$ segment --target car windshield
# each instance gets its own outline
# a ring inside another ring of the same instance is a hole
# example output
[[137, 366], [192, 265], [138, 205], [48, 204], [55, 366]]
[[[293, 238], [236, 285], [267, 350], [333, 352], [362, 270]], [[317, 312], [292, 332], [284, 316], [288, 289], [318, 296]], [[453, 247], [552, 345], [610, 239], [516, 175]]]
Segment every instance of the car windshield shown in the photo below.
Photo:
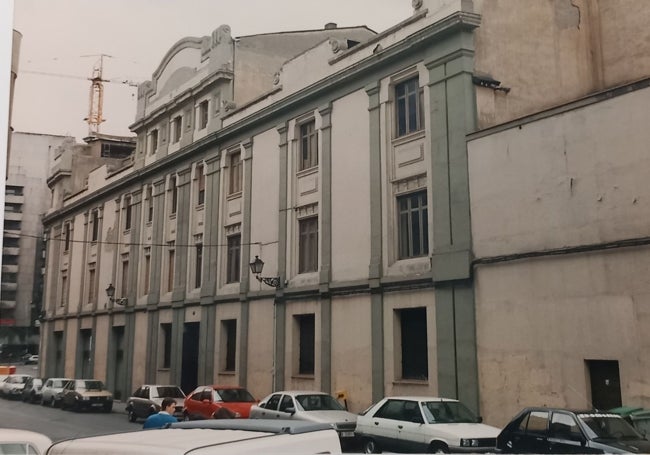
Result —
[[215, 389], [215, 401], [232, 402], [254, 402], [256, 401], [250, 393], [245, 389]]
[[578, 414], [579, 419], [587, 425], [587, 436], [591, 439], [643, 439], [641, 435], [622, 418], [614, 414], [607, 414], [596, 413], [592, 414]]
[[10, 378], [9, 383], [20, 384], [26, 383], [28, 381], [29, 377], [27, 376], [14, 376]]
[[184, 398], [185, 396], [180, 388], [176, 387], [156, 387], [152, 389], [151, 398]]
[[422, 408], [428, 423], [474, 423], [478, 422], [477, 416], [462, 403], [453, 401], [451, 402], [441, 401], [422, 402]]
[[305, 412], [306, 411], [337, 410], [345, 410], [343, 406], [332, 397], [325, 394], [313, 394], [309, 395], [297, 395], [296, 400]]
[[79, 381], [77, 389], [80, 390], [95, 391], [99, 391], [103, 390], [104, 387], [102, 382], [100, 381], [90, 380], [92, 381]]

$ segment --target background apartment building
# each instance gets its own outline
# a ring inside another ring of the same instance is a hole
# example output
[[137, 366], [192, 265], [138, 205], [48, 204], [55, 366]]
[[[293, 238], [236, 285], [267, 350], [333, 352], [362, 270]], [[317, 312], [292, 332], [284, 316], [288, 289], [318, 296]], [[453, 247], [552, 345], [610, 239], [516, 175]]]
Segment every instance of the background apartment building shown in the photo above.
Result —
[[12, 137], [12, 146], [13, 152], [10, 156], [7, 179], [5, 183], [2, 270], [0, 300], [0, 344], [2, 344], [2, 357], [7, 359], [21, 354], [28, 350], [33, 353], [38, 352], [39, 338], [38, 319], [41, 311], [44, 261], [44, 249], [42, 215], [49, 209], [51, 196], [46, 182], [56, 147], [64, 141], [65, 137], [59, 136], [13, 132]]
[[[569, 389], [584, 397], [601, 393], [591, 388], [589, 363], [596, 351], [610, 361], [633, 344], [607, 339], [615, 345], [604, 350], [601, 342], [574, 345], [573, 364], [560, 379], [546, 372], [557, 364], [541, 362], [529, 387], [531, 362], [502, 362], [519, 354], [516, 334], [531, 333], [527, 321], [540, 322], [539, 334], [521, 355], [560, 356], [544, 343], [543, 330], [556, 324], [557, 313], [540, 319], [526, 297], [534, 288], [519, 287], [518, 311], [490, 304], [506, 291], [499, 286], [501, 268], [489, 266], [492, 242], [488, 227], [499, 224], [490, 217], [511, 208], [492, 186], [519, 172], [499, 143], [489, 142], [503, 167], [482, 165], [483, 136], [469, 136], [476, 145], [468, 158], [467, 135], [542, 111], [648, 75], [644, 46], [628, 46], [634, 36], [648, 34], [640, 19], [650, 13], [642, 1], [634, 12], [617, 1], [543, 1], [532, 4], [513, 1], [413, 0], [413, 15], [378, 35], [361, 26], [263, 35], [233, 39], [227, 26], [218, 27], [211, 36], [181, 39], [163, 58], [150, 81], [139, 87], [136, 120], [131, 127], [138, 139], [133, 158], [116, 167], [104, 166], [89, 173], [85, 187], [64, 196], [45, 219], [49, 241], [46, 286], [45, 374], [85, 375], [104, 379], [120, 398], [140, 383], [179, 383], [187, 392], [199, 383], [245, 384], [257, 397], [279, 389], [314, 389], [347, 392], [349, 408], [358, 412], [385, 395], [405, 394], [456, 397], [480, 411], [489, 423], [500, 425], [522, 404], [542, 404], [548, 394], [569, 405]], [[620, 394], [626, 399], [648, 400], [641, 383], [621, 383]], [[508, 226], [513, 237], [500, 239], [505, 246], [521, 238], [521, 251], [531, 248], [517, 230]], [[643, 364], [628, 364], [625, 375], [644, 378]], [[248, 266], [258, 258], [265, 263], [259, 282]], [[513, 199], [524, 196], [512, 179], [513, 187], [498, 188]], [[606, 322], [611, 315], [595, 309], [588, 317]]]

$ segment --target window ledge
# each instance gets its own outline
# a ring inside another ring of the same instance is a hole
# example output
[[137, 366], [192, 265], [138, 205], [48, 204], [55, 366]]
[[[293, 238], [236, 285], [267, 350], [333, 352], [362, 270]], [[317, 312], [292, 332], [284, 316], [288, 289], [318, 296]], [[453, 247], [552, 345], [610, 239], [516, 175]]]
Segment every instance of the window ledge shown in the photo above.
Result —
[[173, 219], [175, 220], [177, 216], [176, 212], [173, 213], [169, 215], [169, 219]]
[[293, 379], [315, 380], [315, 375], [313, 374], [294, 374], [290, 377]]
[[236, 375], [236, 371], [221, 371], [217, 374], [220, 376], [234, 376]]
[[152, 221], [148, 221], [144, 224], [148, 227], [151, 227], [152, 225]]
[[397, 379], [392, 382], [394, 386], [395, 385], [414, 385], [429, 386], [429, 382], [428, 379], [423, 380], [411, 379]]
[[226, 196], [227, 200], [231, 200], [239, 198], [242, 196], [242, 192], [241, 190], [236, 192], [231, 193]]
[[392, 138], [392, 145], [397, 146], [416, 140], [423, 138], [425, 135], [425, 130], [421, 129], [412, 133], [397, 137]]
[[195, 207], [195, 208], [197, 211], [201, 211], [204, 210], [205, 204], [203, 203], [199, 204], [198, 203]]
[[301, 170], [297, 171], [296, 175], [297, 177], [301, 177], [316, 173], [318, 173], [319, 169], [319, 165], [315, 165], [315, 166]]

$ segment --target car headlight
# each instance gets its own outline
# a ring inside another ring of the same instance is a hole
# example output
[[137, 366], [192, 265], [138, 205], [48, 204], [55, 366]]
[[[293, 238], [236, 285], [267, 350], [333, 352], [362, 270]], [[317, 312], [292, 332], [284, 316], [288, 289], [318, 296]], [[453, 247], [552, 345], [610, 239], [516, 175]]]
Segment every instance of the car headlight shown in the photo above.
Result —
[[461, 447], [478, 447], [479, 445], [479, 440], [477, 439], [461, 439], [460, 443], [461, 445]]

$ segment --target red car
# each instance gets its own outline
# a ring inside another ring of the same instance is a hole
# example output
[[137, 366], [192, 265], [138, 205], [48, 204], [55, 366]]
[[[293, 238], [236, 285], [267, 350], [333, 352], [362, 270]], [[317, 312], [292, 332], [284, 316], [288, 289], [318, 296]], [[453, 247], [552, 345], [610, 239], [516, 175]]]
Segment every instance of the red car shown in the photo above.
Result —
[[192, 420], [216, 418], [248, 418], [251, 406], [259, 402], [245, 388], [236, 386], [207, 385], [198, 387], [185, 398], [184, 403], [184, 416], [185, 420]]

